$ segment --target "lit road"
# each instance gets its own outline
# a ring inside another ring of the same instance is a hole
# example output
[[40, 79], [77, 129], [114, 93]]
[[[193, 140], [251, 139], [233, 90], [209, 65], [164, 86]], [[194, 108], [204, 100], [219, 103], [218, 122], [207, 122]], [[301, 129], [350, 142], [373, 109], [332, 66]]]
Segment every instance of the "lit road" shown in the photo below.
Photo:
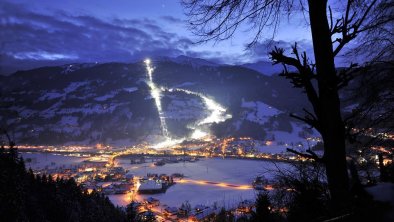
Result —
[[[235, 184], [231, 184], [227, 183], [210, 181], [202, 180], [184, 179], [182, 179], [182, 180], [175, 181], [180, 184], [187, 184], [187, 183], [191, 184], [195, 184], [205, 186], [214, 186], [219, 187], [232, 189], [239, 190], [249, 190], [254, 188], [250, 185]], [[274, 188], [270, 185], [268, 185], [264, 188], [267, 190], [271, 190]]]

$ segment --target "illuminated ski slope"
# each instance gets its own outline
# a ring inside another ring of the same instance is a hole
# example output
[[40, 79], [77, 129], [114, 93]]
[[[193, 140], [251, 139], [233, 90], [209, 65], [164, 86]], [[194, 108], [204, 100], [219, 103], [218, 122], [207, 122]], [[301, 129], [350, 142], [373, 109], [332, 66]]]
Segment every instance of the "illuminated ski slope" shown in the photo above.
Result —
[[[164, 148], [172, 146], [182, 142], [186, 139], [200, 139], [206, 137], [210, 135], [210, 133], [207, 129], [210, 124], [222, 122], [232, 117], [230, 114], [226, 113], [226, 108], [207, 96], [197, 92], [191, 91], [186, 89], [176, 88], [170, 88], [158, 87], [154, 82], [153, 76], [154, 68], [151, 64], [151, 60], [147, 58], [144, 62], [145, 64], [148, 77], [147, 83], [150, 89], [151, 95], [155, 102], [156, 107], [159, 115], [162, 133], [165, 140], [153, 146], [155, 148]], [[201, 98], [206, 108], [210, 113], [208, 116], [198, 121], [192, 126], [187, 126], [194, 131], [189, 138], [175, 139], [171, 138], [163, 111], [161, 103], [161, 97], [163, 91], [175, 92], [182, 92], [187, 94], [196, 96]]]

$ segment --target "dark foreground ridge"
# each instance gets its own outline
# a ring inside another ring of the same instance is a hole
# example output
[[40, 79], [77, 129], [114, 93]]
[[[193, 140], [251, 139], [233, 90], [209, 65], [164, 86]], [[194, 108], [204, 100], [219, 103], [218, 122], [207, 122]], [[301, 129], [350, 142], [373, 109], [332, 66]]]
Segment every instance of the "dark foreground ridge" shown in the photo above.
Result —
[[83, 192], [73, 179], [66, 180], [60, 179], [53, 180], [51, 176], [42, 175], [44, 176], [34, 175], [32, 170], [26, 170], [23, 159], [19, 157], [17, 149], [13, 148], [9, 149], [0, 148], [0, 221], [8, 222], [17, 221], [55, 221], [59, 222], [68, 221], [82, 222], [93, 221], [101, 222], [112, 221], [127, 221], [126, 214], [122, 209], [115, 207], [108, 198], [103, 195], [96, 192], [89, 193]]

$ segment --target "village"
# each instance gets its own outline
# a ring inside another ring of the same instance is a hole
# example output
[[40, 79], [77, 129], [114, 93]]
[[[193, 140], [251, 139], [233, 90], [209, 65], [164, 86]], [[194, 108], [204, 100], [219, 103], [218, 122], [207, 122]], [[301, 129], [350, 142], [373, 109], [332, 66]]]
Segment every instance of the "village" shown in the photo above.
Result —
[[[223, 207], [216, 204], [196, 204], [192, 206], [188, 201], [178, 206], [170, 206], [160, 201], [155, 195], [164, 193], [173, 186], [177, 184], [189, 184], [239, 190], [253, 190], [257, 193], [273, 190], [275, 185], [262, 176], [257, 176], [250, 184], [235, 184], [218, 181], [201, 180], [190, 178], [179, 172], [174, 172], [170, 174], [158, 173], [161, 167], [173, 164], [195, 163], [207, 159], [233, 159], [261, 161], [272, 161], [286, 164], [297, 161], [309, 161], [305, 158], [288, 152], [262, 152], [257, 145], [258, 141], [243, 137], [239, 138], [228, 138], [213, 142], [189, 141], [167, 150], [159, 150], [150, 148], [146, 144], [129, 149], [110, 149], [99, 146], [92, 151], [85, 148], [71, 149], [63, 149], [68, 151], [66, 155], [77, 157], [85, 157], [84, 161], [70, 166], [59, 166], [52, 162], [40, 169], [34, 169], [35, 174], [50, 175], [54, 178], [61, 178], [65, 179], [72, 178], [88, 193], [97, 192], [110, 197], [120, 195], [137, 213], [140, 221], [150, 221], [154, 218], [159, 221], [203, 221], [219, 213]], [[227, 212], [231, 212], [235, 217], [249, 217], [254, 209], [254, 200], [245, 199], [226, 209]], [[42, 147], [42, 151], [48, 153], [65, 154], [61, 149]], [[25, 161], [29, 164], [33, 164], [38, 160], [28, 157]], [[270, 147], [273, 141], [265, 141], [262, 147]], [[389, 153], [384, 159], [386, 165], [390, 158]], [[126, 163], [119, 164], [118, 159], [126, 160]], [[139, 175], [135, 175], [135, 170], [139, 170]], [[26, 152], [30, 149], [20, 149]], [[302, 146], [301, 142], [295, 146]], [[124, 169], [125, 164], [129, 169]]]
[[[167, 206], [154, 197], [155, 194], [164, 193], [169, 188], [177, 183], [193, 183], [225, 187], [236, 189], [252, 189], [265, 190], [261, 182], [242, 187], [236, 185], [211, 182], [212, 181], [195, 181], [184, 177], [184, 175], [175, 173], [171, 175], [149, 173], [142, 177], [135, 176], [130, 172], [122, 167], [115, 166], [109, 167], [103, 162], [87, 162], [68, 168], [49, 168], [41, 170], [34, 170], [38, 174], [48, 174], [55, 178], [61, 178], [65, 179], [72, 178], [87, 192], [98, 192], [107, 196], [114, 195], [124, 195], [135, 210], [138, 216], [141, 221], [151, 221], [153, 217], [158, 221], [202, 221], [211, 217], [220, 212], [222, 208], [218, 206], [208, 206], [201, 204], [192, 207], [191, 205], [186, 202], [179, 207]], [[199, 161], [197, 157], [185, 157], [187, 158], [169, 156], [160, 158], [147, 155], [134, 155], [130, 157], [130, 164], [135, 167], [148, 162], [152, 168], [162, 166], [162, 163], [169, 164], [184, 161], [192, 162]], [[236, 208], [231, 209], [235, 215], [242, 216], [246, 216], [252, 212], [254, 205], [254, 201], [250, 200], [243, 200]], [[143, 198], [140, 194], [149, 194], [149, 198]]]

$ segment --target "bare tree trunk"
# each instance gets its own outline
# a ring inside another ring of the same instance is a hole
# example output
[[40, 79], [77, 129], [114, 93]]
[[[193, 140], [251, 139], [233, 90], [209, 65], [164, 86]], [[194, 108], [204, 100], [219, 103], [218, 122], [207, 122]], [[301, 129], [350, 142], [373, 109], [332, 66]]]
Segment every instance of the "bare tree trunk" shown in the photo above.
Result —
[[316, 115], [321, 126], [321, 132], [324, 143], [324, 149], [325, 153], [324, 159], [326, 166], [327, 179], [331, 197], [334, 203], [341, 205], [345, 203], [349, 194], [349, 181], [347, 171], [345, 144], [345, 134], [344, 123], [341, 116], [340, 109], [340, 104], [337, 85], [337, 80], [331, 36], [327, 18], [327, 0], [308, 0], [311, 27], [314, 50], [319, 91], [318, 108]]

